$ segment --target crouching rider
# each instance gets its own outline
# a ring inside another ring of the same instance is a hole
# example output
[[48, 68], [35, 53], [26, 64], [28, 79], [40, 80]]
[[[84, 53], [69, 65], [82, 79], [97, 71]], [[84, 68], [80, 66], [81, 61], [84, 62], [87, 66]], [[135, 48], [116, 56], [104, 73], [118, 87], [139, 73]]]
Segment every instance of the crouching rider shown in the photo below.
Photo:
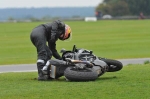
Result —
[[62, 59], [60, 55], [58, 53], [56, 49], [56, 41], [59, 39], [63, 41], [68, 39], [71, 38], [71, 34], [72, 34], [70, 26], [59, 20], [56, 20], [50, 23], [41, 24], [33, 29], [30, 36], [31, 41], [36, 48], [37, 52], [37, 65], [38, 75], [38, 79], [39, 81], [43, 80], [47, 80], [52, 79], [47, 75], [43, 75], [42, 71], [41, 71], [44, 66], [45, 66], [46, 62], [52, 58], [52, 56], [57, 59], [60, 60]]

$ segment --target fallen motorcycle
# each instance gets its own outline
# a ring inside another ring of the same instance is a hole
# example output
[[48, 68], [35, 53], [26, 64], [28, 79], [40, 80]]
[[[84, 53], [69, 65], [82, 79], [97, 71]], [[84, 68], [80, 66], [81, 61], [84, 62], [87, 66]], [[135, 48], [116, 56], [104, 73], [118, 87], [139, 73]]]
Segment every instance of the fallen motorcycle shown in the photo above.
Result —
[[80, 49], [76, 48], [76, 46], [74, 45], [72, 50], [70, 51], [68, 51], [64, 49], [61, 50], [63, 60], [49, 60], [49, 61], [43, 69], [43, 73], [48, 67], [50, 71], [49, 72], [50, 77], [57, 79], [58, 78], [62, 76], [65, 76], [66, 80], [71, 81], [93, 81], [97, 79], [98, 77], [102, 75], [106, 72], [115, 72], [121, 70], [123, 68], [123, 64], [119, 61], [117, 60], [104, 58], [98, 57], [92, 53], [94, 52], [82, 48]]

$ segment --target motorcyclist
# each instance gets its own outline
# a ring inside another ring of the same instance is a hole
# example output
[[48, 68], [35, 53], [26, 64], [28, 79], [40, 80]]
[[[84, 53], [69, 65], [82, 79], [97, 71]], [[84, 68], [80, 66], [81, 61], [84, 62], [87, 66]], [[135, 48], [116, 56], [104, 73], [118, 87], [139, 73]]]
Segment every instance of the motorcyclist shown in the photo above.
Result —
[[[52, 56], [57, 59], [62, 59], [60, 55], [58, 53], [56, 49], [56, 41], [59, 39], [63, 41], [64, 40], [71, 38], [72, 31], [71, 30], [70, 26], [59, 20], [56, 20], [50, 23], [41, 24], [34, 28], [31, 33], [30, 36], [31, 41], [36, 48], [37, 52], [37, 62], [38, 76], [38, 80], [48, 80], [51, 78], [47, 75], [44, 75], [41, 70], [44, 66], [45, 66], [46, 62], [52, 58]], [[47, 43], [48, 41], [48, 45]]]

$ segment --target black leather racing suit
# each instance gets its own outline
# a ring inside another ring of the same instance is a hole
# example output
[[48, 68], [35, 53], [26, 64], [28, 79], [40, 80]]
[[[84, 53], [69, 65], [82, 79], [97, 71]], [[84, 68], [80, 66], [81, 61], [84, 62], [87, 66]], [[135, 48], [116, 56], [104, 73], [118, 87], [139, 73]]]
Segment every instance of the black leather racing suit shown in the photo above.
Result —
[[[35, 47], [36, 47], [38, 56], [37, 62], [37, 66], [39, 77], [39, 79], [43, 79], [43, 74], [42, 76], [41, 70], [48, 60], [50, 60], [53, 55], [56, 59], [61, 59], [61, 58], [56, 49], [56, 42], [61, 34], [65, 33], [65, 25], [62, 21], [58, 20], [57, 20], [50, 23], [42, 24], [34, 28], [31, 33], [30, 38]], [[47, 43], [48, 41], [48, 45], [47, 47]]]
[[[65, 29], [65, 25], [62, 21], [58, 20], [55, 21], [51, 23], [42, 24], [34, 28], [32, 32], [31, 33], [30, 37], [32, 42], [35, 46], [37, 49], [38, 59], [42, 59], [42, 60], [46, 61], [52, 57], [53, 56], [57, 59], [61, 59], [61, 58], [56, 49], [56, 42], [61, 34], [64, 33]], [[48, 42], [48, 46], [47, 47], [46, 42]], [[48, 47], [49, 45], [49, 49]]]

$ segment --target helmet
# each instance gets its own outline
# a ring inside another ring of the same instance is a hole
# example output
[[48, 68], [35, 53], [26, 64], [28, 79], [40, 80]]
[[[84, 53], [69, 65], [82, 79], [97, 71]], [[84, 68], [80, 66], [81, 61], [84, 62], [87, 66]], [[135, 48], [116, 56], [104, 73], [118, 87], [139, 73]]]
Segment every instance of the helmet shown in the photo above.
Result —
[[69, 25], [65, 24], [65, 32], [64, 33], [60, 35], [59, 39], [61, 40], [65, 40], [71, 37], [72, 33], [71, 29]]

